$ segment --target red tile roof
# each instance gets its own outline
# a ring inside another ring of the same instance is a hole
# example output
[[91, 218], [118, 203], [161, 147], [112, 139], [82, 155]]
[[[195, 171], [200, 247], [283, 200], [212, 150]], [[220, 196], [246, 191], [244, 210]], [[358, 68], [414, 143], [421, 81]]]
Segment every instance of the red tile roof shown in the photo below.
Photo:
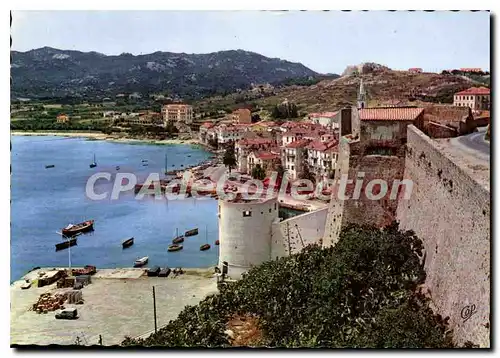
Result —
[[400, 121], [409, 121], [414, 120], [425, 110], [422, 108], [400, 107], [395, 107], [391, 108], [367, 108], [359, 110], [359, 114], [360, 120], [379, 120], [383, 121], [387, 120]]
[[310, 142], [310, 140], [306, 139], [303, 139], [299, 140], [289, 143], [285, 148], [305, 148]]
[[490, 95], [490, 89], [485, 87], [472, 87], [468, 89], [457, 93], [454, 94], [456, 95]]
[[318, 140], [316, 140], [312, 142], [307, 146], [307, 149], [315, 150], [318, 151], [323, 152], [332, 147], [337, 145], [337, 141], [334, 140], [330, 142], [322, 142]]
[[274, 142], [273, 139], [267, 138], [250, 138], [248, 139], [243, 139], [238, 142], [239, 145], [241, 146], [258, 145], [262, 145], [271, 144]]
[[254, 153], [255, 157], [260, 159], [263, 160], [272, 160], [279, 159], [281, 155], [265, 151], [260, 151], [262, 152], [256, 152]]
[[214, 125], [214, 123], [210, 122], [204, 122], [201, 127], [205, 128], [209, 129], [207, 128], [212, 128]]

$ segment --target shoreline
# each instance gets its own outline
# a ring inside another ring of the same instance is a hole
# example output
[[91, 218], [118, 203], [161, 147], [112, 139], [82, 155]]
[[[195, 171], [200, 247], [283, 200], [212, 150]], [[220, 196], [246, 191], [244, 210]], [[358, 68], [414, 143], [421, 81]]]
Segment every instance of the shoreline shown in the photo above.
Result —
[[12, 131], [9, 133], [13, 136], [58, 136], [62, 137], [85, 138], [89, 140], [101, 140], [118, 143], [139, 143], [161, 145], [176, 145], [181, 144], [194, 145], [198, 145], [204, 148], [206, 147], [196, 139], [168, 139], [162, 140], [146, 138], [133, 138], [110, 135], [99, 132], [83, 132], [43, 131], [36, 132], [30, 131]]

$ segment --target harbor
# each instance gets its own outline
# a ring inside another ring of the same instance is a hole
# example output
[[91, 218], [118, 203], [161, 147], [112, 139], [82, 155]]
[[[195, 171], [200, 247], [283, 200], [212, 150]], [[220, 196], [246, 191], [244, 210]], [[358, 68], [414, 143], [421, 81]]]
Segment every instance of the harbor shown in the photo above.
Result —
[[[142, 200], [136, 200], [132, 191], [121, 196], [119, 200], [92, 201], [86, 197], [85, 184], [90, 176], [99, 171], [109, 172], [113, 176], [117, 174], [116, 166], [120, 166], [120, 172], [131, 172], [144, 181], [150, 172], [165, 173], [165, 156], [168, 155], [169, 170], [181, 171], [209, 163], [213, 154], [200, 148], [189, 145], [157, 146], [141, 144], [117, 143], [71, 138], [62, 140], [58, 137], [37, 136], [32, 137], [12, 136], [12, 199], [11, 282], [17, 280], [34, 266], [68, 267], [70, 249], [72, 266], [81, 266], [91, 264], [101, 268], [131, 267], [137, 258], [149, 256], [149, 265], [177, 267], [210, 267], [218, 262], [218, 253], [213, 244], [218, 238], [217, 201], [213, 199], [201, 200], [190, 199], [170, 201], [155, 201], [154, 197], [147, 196]], [[55, 252], [56, 244], [65, 242], [60, 232], [70, 224], [82, 223], [94, 219], [93, 230], [76, 236], [76, 245]], [[199, 235], [188, 237], [181, 252], [167, 252], [177, 230], [182, 233], [198, 227]], [[103, 182], [97, 184], [97, 190], [111, 190], [112, 183]], [[205, 236], [213, 248], [209, 250], [200, 252], [200, 246], [206, 243]], [[123, 250], [123, 241], [134, 237], [133, 245]], [[224, 169], [208, 167], [204, 170], [207, 174], [213, 170], [223, 173]], [[94, 159], [94, 153], [97, 167], [89, 168]], [[54, 168], [45, 169], [46, 163], [54, 164]], [[143, 167], [143, 160], [147, 160], [149, 166]]]
[[[183, 273], [175, 276], [172, 271], [168, 277], [148, 277], [145, 269], [130, 268], [99, 269], [91, 278], [91, 282], [80, 289], [82, 303], [63, 303], [66, 309], [76, 308], [78, 319], [56, 319], [54, 315], [61, 310], [38, 313], [31, 309], [42, 294], [61, 295], [72, 291], [77, 292], [71, 288], [57, 288], [56, 282], [42, 287], [36, 287], [40, 271], [47, 275], [67, 268], [40, 268], [29, 273], [20, 280], [13, 283], [10, 288], [11, 302], [11, 345], [24, 345], [28, 344], [45, 345], [53, 344], [68, 345], [98, 345], [101, 339], [104, 346], [120, 344], [126, 336], [134, 337], [147, 335], [155, 331], [152, 287], [155, 286], [157, 325], [158, 329], [176, 317], [186, 305], [195, 305], [209, 294], [217, 292], [217, 286], [213, 268], [182, 269]], [[32, 284], [29, 289], [21, 289], [27, 278]]]

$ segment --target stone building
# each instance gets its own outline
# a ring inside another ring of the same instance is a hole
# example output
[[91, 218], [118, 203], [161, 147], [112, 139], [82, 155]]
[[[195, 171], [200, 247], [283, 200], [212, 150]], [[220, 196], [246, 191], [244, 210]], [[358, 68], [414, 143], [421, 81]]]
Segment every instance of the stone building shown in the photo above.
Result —
[[232, 112], [231, 116], [235, 123], [242, 124], [250, 124], [252, 123], [251, 112], [250, 110], [245, 108], [241, 108], [236, 110]]
[[294, 180], [298, 178], [298, 174], [302, 171], [304, 165], [307, 157], [307, 147], [311, 141], [310, 139], [300, 139], [292, 142], [286, 145], [282, 150], [282, 160], [283, 166], [286, 172], [289, 179]]
[[57, 124], [58, 123], [68, 123], [70, 119], [69, 120], [69, 116], [63, 113], [62, 113], [60, 114], [56, 117]]
[[281, 163], [281, 159], [280, 154], [272, 151], [252, 151], [248, 156], [248, 164], [247, 173], [251, 174], [253, 169], [258, 165], [264, 170], [267, 176], [271, 174], [271, 172], [276, 170], [277, 166]]
[[276, 141], [271, 138], [254, 137], [256, 138], [245, 138], [238, 141], [235, 145], [235, 152], [237, 160], [237, 170], [241, 173], [245, 173], [249, 174], [252, 173], [248, 171], [248, 157], [252, 151], [265, 151], [272, 147], [276, 146]]

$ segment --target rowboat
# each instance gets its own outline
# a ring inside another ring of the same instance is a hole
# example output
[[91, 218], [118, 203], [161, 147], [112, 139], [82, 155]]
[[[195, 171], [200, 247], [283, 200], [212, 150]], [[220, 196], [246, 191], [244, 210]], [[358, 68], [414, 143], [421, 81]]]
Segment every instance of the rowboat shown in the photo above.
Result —
[[53, 168], [56, 166], [52, 164], [53, 165], [45, 165], [45, 168], [49, 169], [47, 168]]
[[183, 246], [184, 245], [175, 244], [171, 244], [173, 245], [169, 245], [168, 250], [170, 252], [182, 250]]
[[140, 258], [136, 260], [135, 259], [134, 266], [135, 267], [139, 267], [143, 266], [148, 262], [149, 258], [150, 257], [145, 256], [145, 257]]
[[200, 246], [200, 251], [204, 251], [210, 249], [210, 245], [208, 244], [204, 244]]
[[62, 250], [70, 247], [71, 246], [77, 245], [77, 238], [72, 238], [72, 239], [65, 241], [62, 242], [55, 245], [56, 247], [56, 251]]
[[94, 153], [94, 158], [93, 162], [88, 166], [91, 168], [93, 168], [97, 166], [95, 155]]
[[123, 242], [122, 245], [123, 249], [127, 248], [133, 245], [134, 241], [134, 238], [132, 237], [128, 239]]
[[77, 224], [70, 224], [66, 227], [62, 229], [62, 235], [68, 237], [74, 236], [79, 233], [87, 232], [93, 230], [93, 228], [94, 220], [90, 220]]

